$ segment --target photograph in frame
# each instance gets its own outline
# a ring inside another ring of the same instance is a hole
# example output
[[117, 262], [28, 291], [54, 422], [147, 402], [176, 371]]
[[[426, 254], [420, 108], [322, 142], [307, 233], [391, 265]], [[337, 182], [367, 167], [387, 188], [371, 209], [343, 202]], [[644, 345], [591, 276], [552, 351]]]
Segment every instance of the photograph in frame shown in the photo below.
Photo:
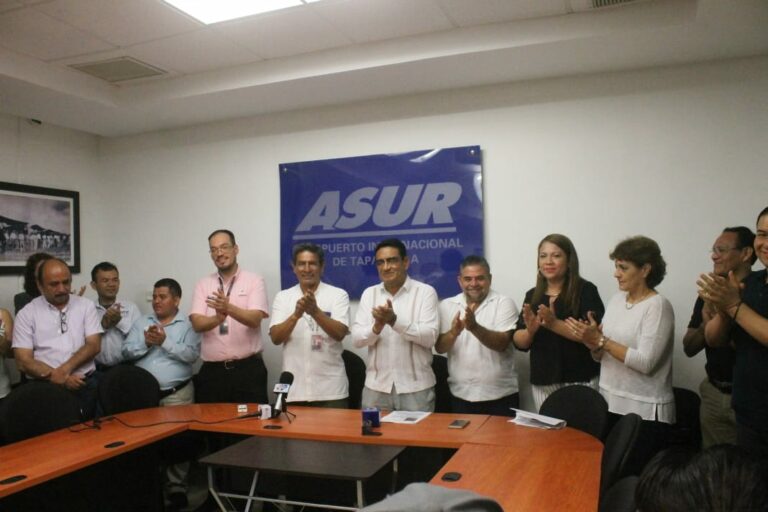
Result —
[[79, 209], [79, 192], [18, 184], [5, 182], [0, 182], [0, 274], [23, 274], [26, 261], [30, 255], [40, 252], [48, 253], [65, 261], [74, 273], [80, 272]]

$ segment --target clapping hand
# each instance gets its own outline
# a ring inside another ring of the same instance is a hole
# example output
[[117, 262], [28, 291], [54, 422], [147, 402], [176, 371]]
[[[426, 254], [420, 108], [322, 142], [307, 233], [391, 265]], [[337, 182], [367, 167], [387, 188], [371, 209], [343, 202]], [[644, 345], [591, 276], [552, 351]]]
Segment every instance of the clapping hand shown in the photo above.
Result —
[[217, 316], [224, 319], [228, 315], [229, 299], [226, 295], [222, 290], [216, 290], [213, 294], [207, 297], [206, 302], [208, 306], [216, 311]]
[[152, 324], [146, 329], [145, 334], [145, 343], [149, 346], [157, 346], [162, 345], [166, 338], [166, 335], [163, 327], [157, 324]]
[[709, 304], [717, 310], [724, 312], [740, 303], [742, 286], [731, 270], [726, 278], [712, 273], [701, 275], [697, 282], [699, 296], [705, 301], [705, 304]]
[[588, 320], [578, 320], [572, 317], [565, 320], [566, 325], [571, 331], [573, 335], [591, 350], [593, 350], [597, 348], [602, 336], [602, 328], [595, 319], [592, 311], [588, 311]]
[[372, 313], [374, 321], [373, 331], [377, 334], [379, 334], [385, 325], [392, 325], [396, 322], [396, 317], [391, 300], [389, 298], [385, 305], [378, 306], [373, 308]]
[[122, 317], [121, 309], [119, 304], [115, 303], [106, 310], [102, 318], [101, 324], [104, 329], [109, 329], [117, 325], [120, 321]]
[[474, 303], [467, 306], [465, 310], [465, 314], [463, 322], [464, 324], [464, 328], [468, 330], [468, 331], [472, 331], [478, 324], [474, 313], [478, 305]]
[[465, 328], [465, 324], [462, 320], [460, 316], [462, 312], [457, 312], [452, 321], [451, 328], [451, 336], [458, 337]]
[[524, 303], [522, 311], [524, 321], [528, 332], [530, 336], [533, 336], [538, 330], [540, 326], [539, 317], [534, 313], [532, 309], [528, 303]]
[[555, 309], [555, 302], [557, 298], [556, 296], [552, 296], [549, 300], [549, 307], [543, 305], [539, 305], [537, 313], [538, 318], [539, 322], [542, 326], [549, 327], [553, 325], [556, 320], [556, 317], [554, 313]]

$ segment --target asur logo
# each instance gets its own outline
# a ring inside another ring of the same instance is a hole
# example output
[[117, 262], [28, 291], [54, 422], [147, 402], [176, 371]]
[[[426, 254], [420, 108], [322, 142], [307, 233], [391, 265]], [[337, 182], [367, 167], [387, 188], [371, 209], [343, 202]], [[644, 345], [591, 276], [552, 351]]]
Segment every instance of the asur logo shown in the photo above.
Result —
[[454, 223], [450, 208], [461, 198], [462, 188], [457, 182], [441, 182], [440, 183], [412, 184], [405, 187], [398, 205], [395, 205], [401, 186], [363, 187], [352, 192], [342, 201], [341, 192], [337, 190], [325, 191], [317, 199], [297, 228], [296, 232], [308, 232], [317, 227], [325, 231], [342, 230], [354, 230], [372, 220], [377, 227], [390, 228], [403, 225], [407, 223], [412, 226], [441, 225]]

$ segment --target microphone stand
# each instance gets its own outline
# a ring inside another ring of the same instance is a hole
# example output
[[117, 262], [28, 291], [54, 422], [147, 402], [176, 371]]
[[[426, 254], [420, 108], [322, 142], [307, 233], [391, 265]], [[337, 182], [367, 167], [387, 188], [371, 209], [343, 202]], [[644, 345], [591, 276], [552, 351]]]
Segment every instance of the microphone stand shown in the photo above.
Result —
[[287, 418], [290, 425], [292, 421], [291, 417], [296, 418], [296, 415], [287, 410], [281, 410], [280, 414], [276, 417], [278, 418], [284, 414]]

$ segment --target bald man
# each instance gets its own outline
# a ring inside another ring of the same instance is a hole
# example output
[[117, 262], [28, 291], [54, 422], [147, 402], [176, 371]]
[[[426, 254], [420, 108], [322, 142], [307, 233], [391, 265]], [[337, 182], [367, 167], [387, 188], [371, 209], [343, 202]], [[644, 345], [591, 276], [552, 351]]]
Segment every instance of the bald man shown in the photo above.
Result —
[[55, 258], [44, 261], [37, 270], [37, 280], [41, 295], [33, 300], [19, 312], [14, 328], [13, 341], [14, 354], [19, 370], [31, 379], [46, 381], [65, 388], [77, 396], [80, 402], [83, 419], [93, 417], [96, 401], [96, 378], [94, 358], [100, 351], [103, 330], [94, 302], [71, 294], [71, 272], [64, 261]]

